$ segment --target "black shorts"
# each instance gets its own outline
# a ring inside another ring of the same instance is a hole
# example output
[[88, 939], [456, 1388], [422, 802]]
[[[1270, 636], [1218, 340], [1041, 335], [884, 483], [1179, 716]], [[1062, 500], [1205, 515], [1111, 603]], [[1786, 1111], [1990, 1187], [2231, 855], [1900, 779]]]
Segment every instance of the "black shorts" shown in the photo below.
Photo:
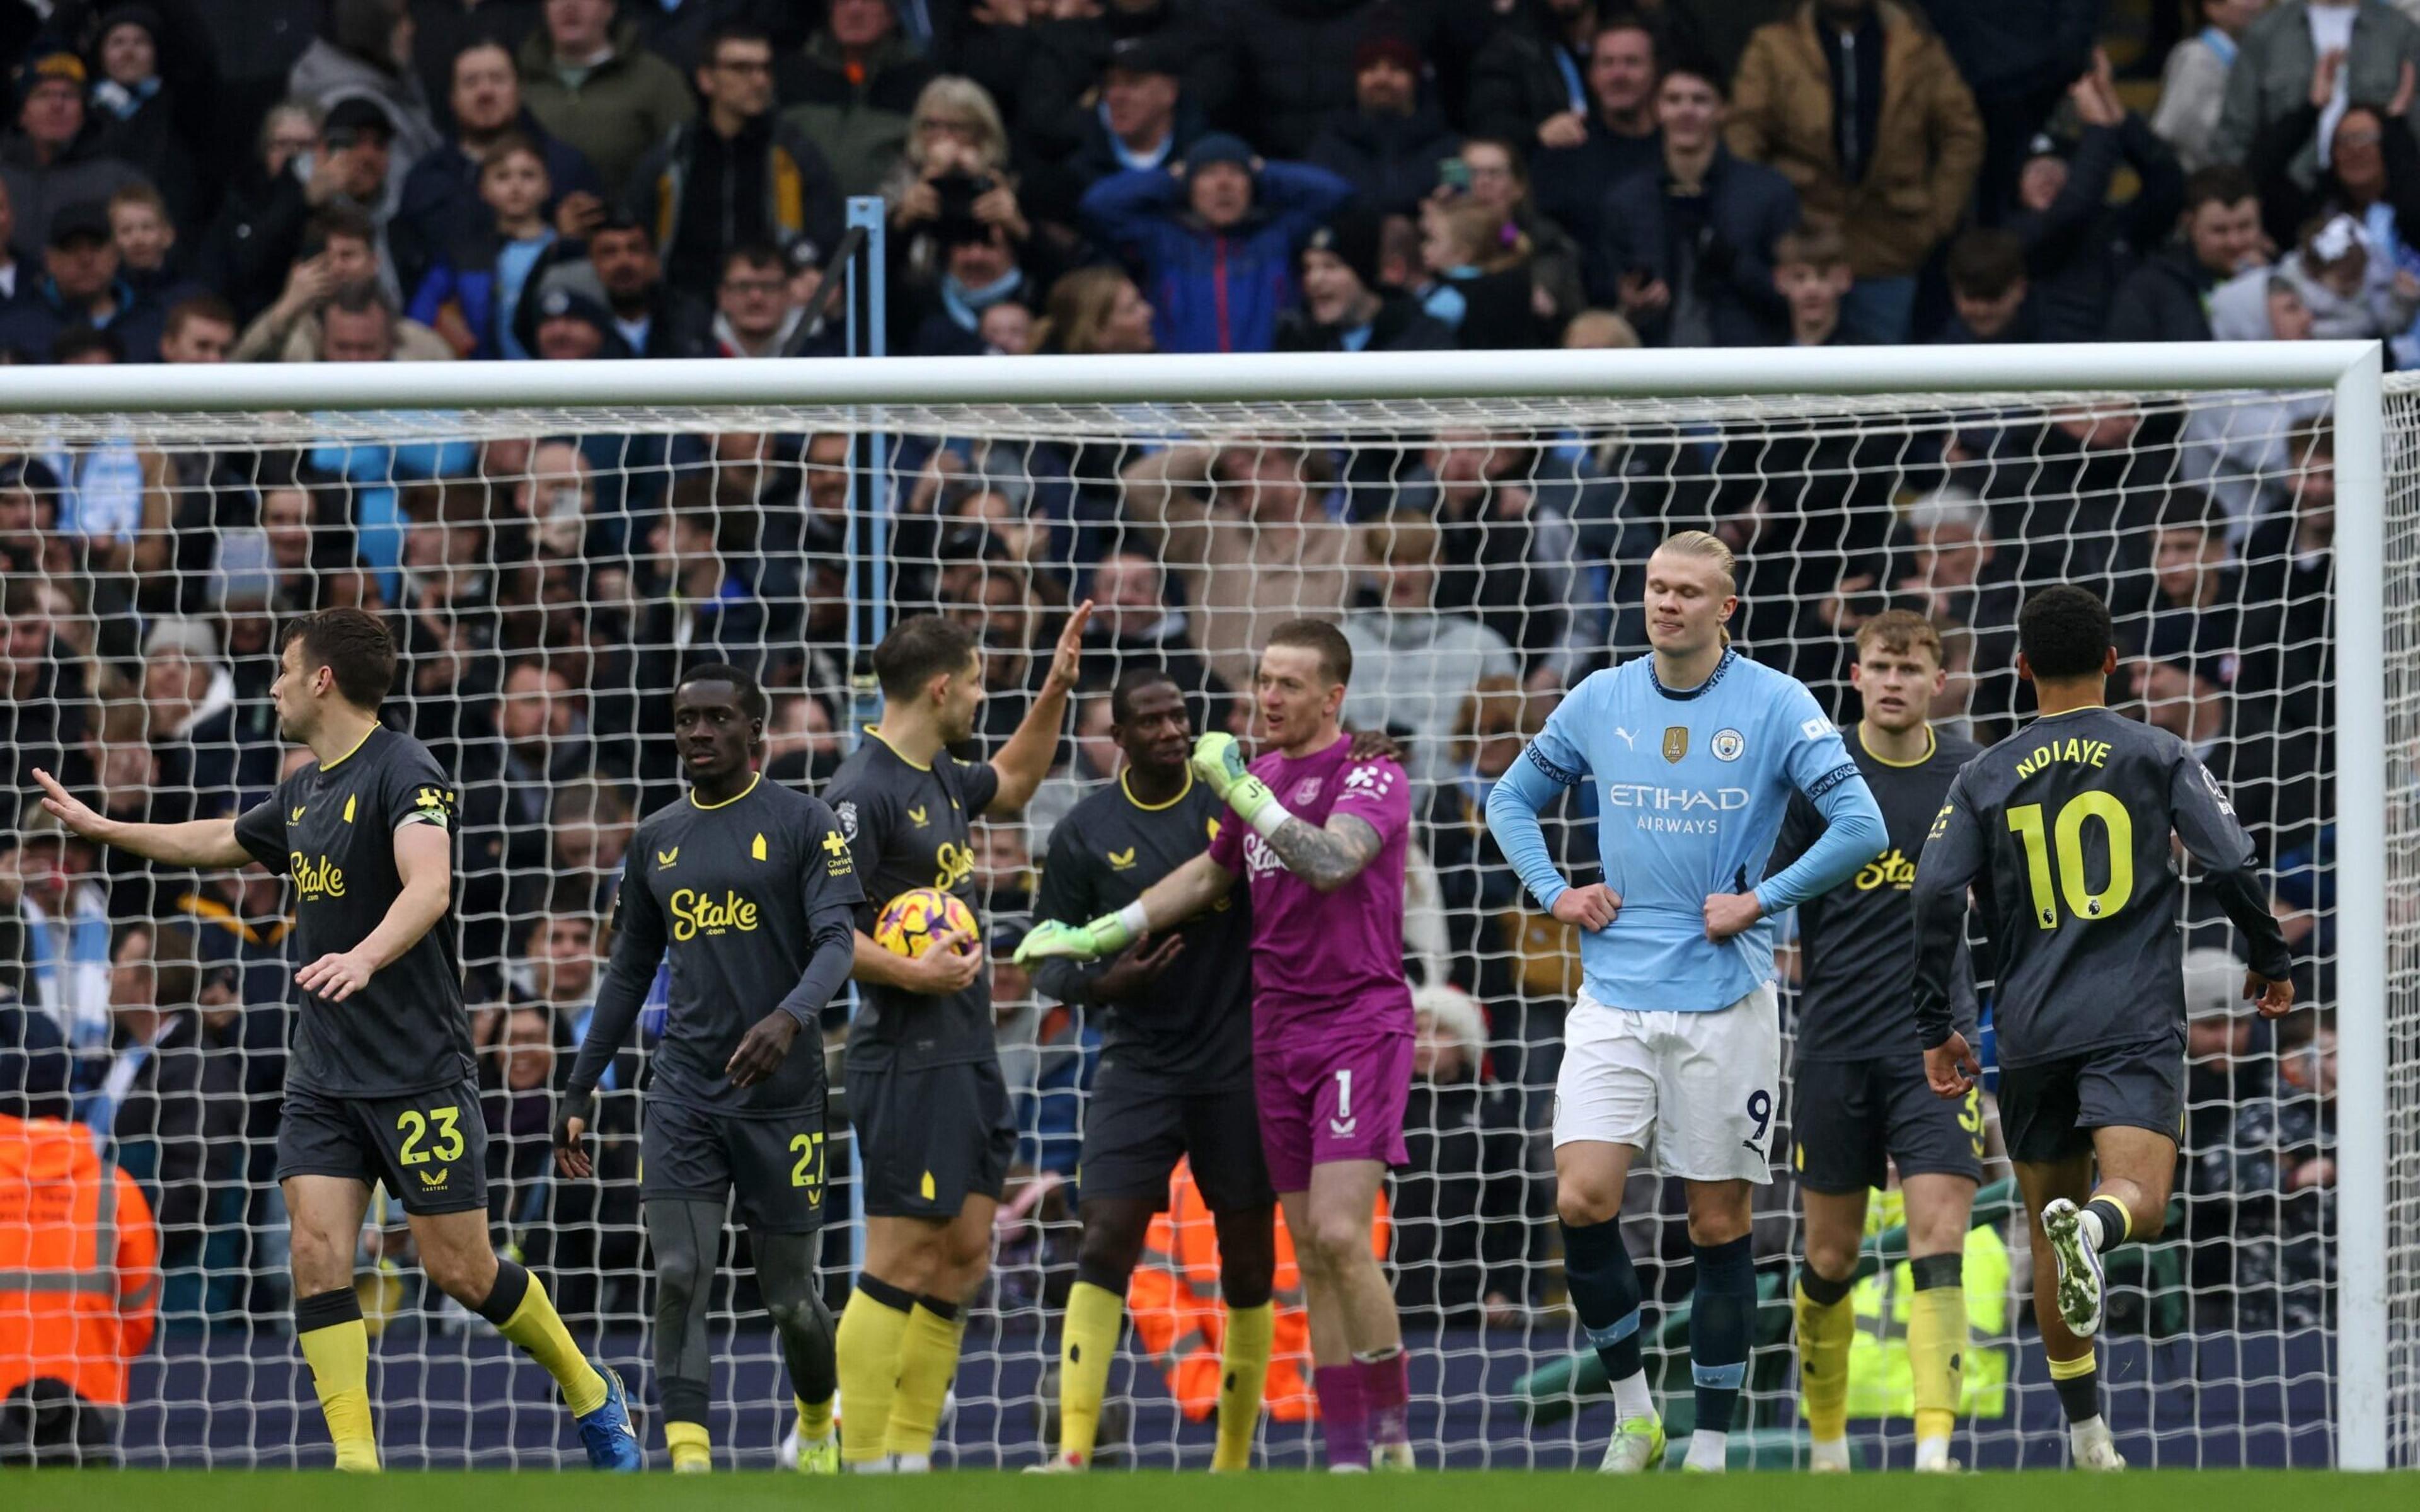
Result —
[[783, 1118], [742, 1117], [708, 1112], [651, 1096], [644, 1103], [641, 1141], [641, 1199], [681, 1199], [721, 1204], [736, 1191], [738, 1220], [750, 1229], [781, 1234], [811, 1233], [823, 1224], [827, 1166], [826, 1124], [822, 1106]]
[[1800, 1061], [1792, 1072], [1793, 1168], [1800, 1185], [1814, 1192], [1835, 1194], [1861, 1193], [1886, 1185], [1888, 1165], [1896, 1163], [1900, 1175], [1946, 1174], [1980, 1181], [1984, 1125], [1979, 1087], [1959, 1101], [1943, 1100], [1930, 1089], [1920, 1052], [1851, 1060]]
[[869, 1215], [944, 1220], [954, 1217], [969, 1196], [999, 1199], [1018, 1141], [1014, 1111], [1002, 1072], [996, 1058], [983, 1061], [908, 1070], [855, 1064], [845, 1066], [845, 1084], [863, 1182], [863, 1211]]
[[1170, 1177], [1180, 1158], [1189, 1158], [1192, 1177], [1213, 1212], [1241, 1211], [1273, 1205], [1276, 1199], [1264, 1155], [1256, 1097], [1249, 1085], [1222, 1092], [1183, 1094], [1141, 1088], [1109, 1072], [1097, 1079], [1087, 1113], [1078, 1180], [1079, 1199], [1149, 1198], [1156, 1212], [1167, 1209]]
[[408, 1214], [433, 1215], [485, 1209], [487, 1133], [476, 1082], [468, 1078], [452, 1086], [399, 1096], [366, 1098], [338, 1097], [298, 1087], [287, 1088], [277, 1139], [276, 1180], [306, 1174], [349, 1178], [373, 1185], [382, 1181]]
[[2104, 1127], [2139, 1127], [2180, 1141], [2185, 1109], [2186, 1059], [2180, 1036], [2164, 1036], [2153, 1041], [2102, 1048], [2083, 1055], [2015, 1068], [2002, 1067], [1999, 1079], [1999, 1100], [2004, 1133], [2011, 1159], [2029, 1164], [2051, 1164], [2092, 1152], [2092, 1130]]

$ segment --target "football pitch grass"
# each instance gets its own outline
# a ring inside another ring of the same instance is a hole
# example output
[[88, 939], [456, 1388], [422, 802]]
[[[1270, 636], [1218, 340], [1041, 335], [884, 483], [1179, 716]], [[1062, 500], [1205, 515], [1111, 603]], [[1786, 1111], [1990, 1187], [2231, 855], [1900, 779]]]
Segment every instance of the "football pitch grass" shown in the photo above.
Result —
[[789, 1512], [803, 1508], [877, 1512], [1496, 1512], [1531, 1497], [1575, 1496], [1604, 1509], [1639, 1502], [1693, 1512], [2059, 1512], [2083, 1499], [2132, 1512], [2207, 1512], [2219, 1507], [2324, 1506], [2330, 1512], [2420, 1507], [2420, 1473], [2360, 1475], [2325, 1472], [2132, 1472], [2105, 1480], [2046, 1472], [1943, 1477], [1737, 1473], [1719, 1479], [1657, 1473], [1622, 1486], [1560, 1473], [1510, 1472], [1340, 1478], [1294, 1471], [1214, 1479], [1205, 1474], [1102, 1473], [1079, 1478], [983, 1472], [943, 1473], [910, 1479], [810, 1479], [788, 1473], [721, 1473], [690, 1480], [663, 1473], [607, 1478], [582, 1473], [395, 1473], [371, 1480], [338, 1480], [331, 1473], [70, 1472], [12, 1473], [0, 1480], [0, 1506], [43, 1512], [155, 1509], [164, 1512], [385, 1512], [446, 1507], [451, 1512]]

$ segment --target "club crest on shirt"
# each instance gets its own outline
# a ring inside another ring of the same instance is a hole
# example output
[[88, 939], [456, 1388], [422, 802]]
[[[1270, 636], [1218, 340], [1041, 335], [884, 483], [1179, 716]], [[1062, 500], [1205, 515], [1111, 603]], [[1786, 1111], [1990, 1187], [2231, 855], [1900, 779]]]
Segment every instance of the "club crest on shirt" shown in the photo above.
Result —
[[1308, 804], [1317, 800], [1323, 785], [1323, 779], [1314, 775], [1303, 779], [1293, 791], [1292, 801], [1297, 804]]
[[1683, 760], [1687, 753], [1689, 743], [1689, 732], [1686, 726], [1671, 726], [1665, 729], [1661, 750], [1668, 763], [1677, 764]]
[[1744, 752], [1744, 736], [1734, 729], [1725, 729], [1716, 733], [1710, 744], [1711, 752], [1716, 759], [1727, 763], [1737, 761]]
[[844, 800], [834, 807], [835, 816], [846, 840], [853, 842], [857, 836], [859, 824], [857, 804], [852, 800]]

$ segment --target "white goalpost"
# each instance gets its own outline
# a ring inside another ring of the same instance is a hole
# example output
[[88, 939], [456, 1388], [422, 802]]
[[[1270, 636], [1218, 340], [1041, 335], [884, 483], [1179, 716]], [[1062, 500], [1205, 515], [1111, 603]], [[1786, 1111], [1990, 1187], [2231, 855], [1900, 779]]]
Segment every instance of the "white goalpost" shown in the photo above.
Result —
[[[978, 632], [993, 706], [977, 739], [1004, 736], [1075, 599], [1104, 606], [1056, 774], [1023, 820], [984, 826], [974, 846], [988, 937], [1024, 925], [1049, 823], [1114, 774], [1105, 688], [1129, 666], [1168, 666], [1203, 722], [1235, 718], [1255, 638], [1297, 612], [1343, 620], [1357, 654], [1346, 721], [1393, 729], [1418, 788], [1408, 962], [1428, 994], [1409, 1166], [1389, 1186], [1390, 1263], [1405, 1305], [1422, 1461], [1516, 1469], [1579, 1463], [1607, 1427], [1561, 1288], [1544, 1123], [1574, 963], [1470, 818], [1505, 753], [1578, 675], [1637, 653], [1635, 569], [1668, 530], [1716, 528], [1743, 561], [1741, 647], [1805, 679], [1838, 717], [1855, 717], [1841, 648], [1883, 607], [1915, 608], [1941, 627], [1954, 679], [1933, 713], [1989, 744], [2030, 710], [2008, 663], [2022, 594], [2073, 579], [2111, 598], [2129, 709], [2185, 734], [2229, 785], [2276, 882], [2312, 1009], [2277, 1029], [2200, 1007], [2187, 1135], [2168, 1234], [2114, 1275], [2107, 1385], [2121, 1446], [2135, 1464], [2420, 1468], [2420, 385], [2386, 376], [2371, 343], [0, 369], [0, 534], [12, 770], [49, 764], [128, 817], [191, 818], [256, 800], [287, 758], [261, 712], [276, 619], [335, 602], [385, 610], [405, 656], [388, 717], [428, 741], [463, 785], [458, 916], [488, 1102], [493, 1224], [643, 1396], [648, 1308], [634, 1172], [644, 1043], [607, 1082], [598, 1184], [554, 1179], [544, 1133], [588, 1003], [630, 823], [678, 791], [658, 724], [681, 665], [741, 659], [775, 696], [768, 773], [812, 789], [877, 708], [864, 654], [904, 614], [948, 613]], [[0, 848], [59, 845], [61, 884], [25, 904], [45, 940], [108, 940], [113, 959], [1, 983], [63, 1026], [98, 1141], [151, 1196], [166, 1272], [159, 1338], [133, 1370], [122, 1453], [130, 1465], [322, 1464], [326, 1441], [289, 1336], [279, 1206], [268, 1179], [287, 1002], [273, 886], [124, 869], [62, 842], [11, 802]], [[1100, 1026], [1001, 970], [999, 1041], [1022, 1109], [1019, 1165], [943, 1440], [957, 1465], [1031, 1464], [1048, 1439], [1058, 1312], [1072, 1267], [1074, 1150]], [[388, 1462], [543, 1468], [577, 1460], [535, 1370], [513, 1365], [486, 1326], [421, 1289], [380, 1209], [360, 1250]], [[2062, 1462], [1996, 1148], [1967, 1271], [1977, 1340], [1961, 1426], [1970, 1465]], [[1104, 1436], [1105, 1459], [1154, 1468], [1206, 1464], [1209, 1435], [1189, 1395], [1206, 1283], [1199, 1234], [1156, 1230]], [[736, 1240], [717, 1313], [718, 1442], [742, 1465], [771, 1461], [786, 1388]], [[1797, 1252], [1786, 1145], [1754, 1246], [1768, 1293], [1743, 1425], [1761, 1463], [1798, 1456], [1781, 1274]], [[1622, 1223], [1648, 1291], [1658, 1385], [1683, 1399], [1689, 1267], [1671, 1196], [1636, 1178]], [[1869, 1463], [1907, 1451], [1906, 1411], [1889, 1393], [1900, 1235], [1884, 1217], [1864, 1288], [1853, 1431]], [[1316, 1428], [1281, 1367], [1263, 1439], [1268, 1464], [1309, 1463]], [[826, 1263], [837, 1289], [853, 1257], [852, 1180], [837, 1180]], [[2231, 938], [2188, 880], [2188, 948], [2224, 950]], [[1555, 831], [1568, 869], [1593, 860], [1584, 797]], [[163, 1051], [124, 1061], [129, 1010], [158, 1013]]]

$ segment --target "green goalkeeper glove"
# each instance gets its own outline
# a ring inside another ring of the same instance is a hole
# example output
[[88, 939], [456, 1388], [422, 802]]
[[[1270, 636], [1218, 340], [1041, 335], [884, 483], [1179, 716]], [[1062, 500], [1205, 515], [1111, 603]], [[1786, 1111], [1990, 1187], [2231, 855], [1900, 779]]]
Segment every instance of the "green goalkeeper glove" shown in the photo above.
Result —
[[1020, 965], [1035, 959], [1063, 958], [1087, 963], [1118, 952], [1133, 940], [1135, 933], [1119, 914], [1109, 914], [1078, 927], [1053, 920], [1043, 921], [1028, 933], [1013, 954], [1013, 961]]
[[1266, 784], [1248, 771], [1238, 744], [1232, 735], [1217, 732], [1200, 736], [1189, 762], [1193, 770], [1238, 816], [1264, 835], [1289, 816]]

